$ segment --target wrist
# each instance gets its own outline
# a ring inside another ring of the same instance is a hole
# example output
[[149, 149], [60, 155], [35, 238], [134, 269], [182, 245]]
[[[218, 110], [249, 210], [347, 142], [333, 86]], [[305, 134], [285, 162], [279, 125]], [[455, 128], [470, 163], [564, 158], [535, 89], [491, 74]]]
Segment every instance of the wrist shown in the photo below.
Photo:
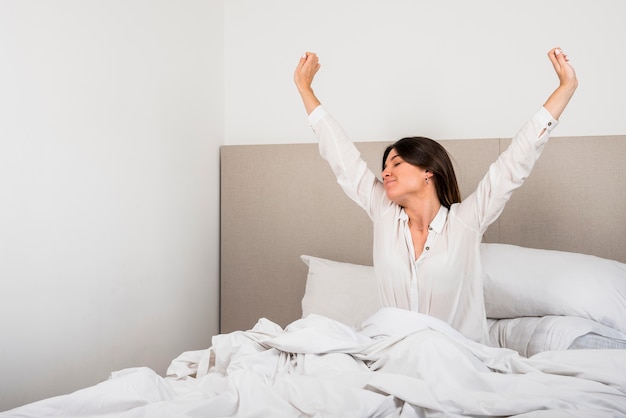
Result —
[[311, 86], [303, 86], [297, 85], [298, 92], [303, 96], [313, 96], [315, 95], [313, 90]]
[[311, 88], [306, 88], [299, 91], [307, 114], [310, 114], [315, 108], [321, 104]]
[[578, 81], [579, 80], [576, 79], [565, 82], [562, 82], [559, 86], [557, 90], [561, 90], [565, 93], [572, 95], [574, 93], [578, 86]]

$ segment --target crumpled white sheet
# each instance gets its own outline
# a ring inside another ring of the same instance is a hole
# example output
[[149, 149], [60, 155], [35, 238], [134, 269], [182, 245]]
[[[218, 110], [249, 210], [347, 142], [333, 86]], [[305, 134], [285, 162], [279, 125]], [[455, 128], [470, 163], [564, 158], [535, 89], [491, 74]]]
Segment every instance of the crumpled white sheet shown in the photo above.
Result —
[[517, 416], [525, 417], [626, 417], [626, 350], [582, 350], [545, 352], [529, 358], [522, 357], [512, 350], [488, 347], [466, 339], [446, 324], [431, 317], [403, 310], [385, 308], [366, 320], [358, 331], [325, 317], [314, 315], [294, 322], [284, 329], [266, 319], [261, 319], [253, 329], [215, 336], [210, 349], [183, 353], [171, 363], [165, 378], [146, 368], [127, 369], [116, 373], [107, 381], [71, 394], [44, 400], [2, 413], [0, 417], [168, 417], [403, 417]]

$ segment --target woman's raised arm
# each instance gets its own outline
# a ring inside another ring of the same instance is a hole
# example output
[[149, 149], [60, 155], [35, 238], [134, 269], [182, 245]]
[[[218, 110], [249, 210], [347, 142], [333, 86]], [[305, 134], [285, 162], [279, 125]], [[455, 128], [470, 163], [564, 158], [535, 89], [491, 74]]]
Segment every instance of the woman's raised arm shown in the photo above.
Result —
[[315, 95], [311, 85], [316, 74], [320, 67], [317, 55], [314, 53], [306, 52], [300, 59], [294, 73], [294, 80], [303, 101], [307, 114], [310, 114], [315, 108], [321, 104]]
[[554, 68], [559, 79], [559, 87], [553, 92], [544, 105], [544, 107], [551, 114], [553, 118], [558, 120], [567, 105], [572, 97], [578, 85], [576, 74], [567, 57], [560, 48], [554, 48], [548, 52], [548, 56]]

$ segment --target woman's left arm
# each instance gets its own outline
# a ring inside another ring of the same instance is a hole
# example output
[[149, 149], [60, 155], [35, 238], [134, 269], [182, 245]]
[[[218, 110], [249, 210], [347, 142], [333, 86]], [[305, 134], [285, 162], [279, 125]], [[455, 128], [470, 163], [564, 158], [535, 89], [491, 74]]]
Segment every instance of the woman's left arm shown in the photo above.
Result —
[[558, 120], [567, 105], [572, 97], [578, 85], [578, 81], [574, 69], [569, 62], [566, 54], [564, 54], [560, 48], [554, 48], [548, 52], [548, 57], [552, 64], [559, 79], [559, 86], [549, 97], [543, 107], [551, 114], [553, 118]]
[[521, 186], [532, 170], [543, 149], [551, 131], [558, 123], [557, 119], [561, 115], [574, 93], [578, 84], [574, 69], [569, 63], [566, 55], [558, 48], [554, 48], [547, 54], [559, 78], [559, 85], [549, 97], [539, 112], [525, 124], [515, 136], [509, 146], [490, 167], [487, 173], [479, 183], [475, 191], [456, 207], [455, 214], [468, 226], [475, 228], [478, 233], [484, 233], [488, 226], [498, 218], [514, 191]]

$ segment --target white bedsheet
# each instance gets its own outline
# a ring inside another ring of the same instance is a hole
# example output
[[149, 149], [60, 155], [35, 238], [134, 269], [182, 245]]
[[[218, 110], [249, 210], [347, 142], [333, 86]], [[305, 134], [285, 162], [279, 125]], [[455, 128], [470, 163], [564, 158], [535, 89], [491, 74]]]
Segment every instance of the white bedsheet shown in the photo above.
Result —
[[582, 350], [545, 352], [526, 359], [512, 350], [487, 347], [466, 339], [444, 323], [433, 318], [408, 311], [385, 308], [365, 321], [360, 332], [323, 316], [312, 315], [291, 324], [284, 329], [264, 318], [251, 330], [215, 336], [211, 349], [184, 353], [172, 362], [164, 379], [147, 368], [127, 369], [113, 374], [107, 381], [71, 394], [44, 400], [2, 413], [0, 417], [168, 417], [445, 417], [470, 416], [577, 417], [626, 417], [626, 350]]

